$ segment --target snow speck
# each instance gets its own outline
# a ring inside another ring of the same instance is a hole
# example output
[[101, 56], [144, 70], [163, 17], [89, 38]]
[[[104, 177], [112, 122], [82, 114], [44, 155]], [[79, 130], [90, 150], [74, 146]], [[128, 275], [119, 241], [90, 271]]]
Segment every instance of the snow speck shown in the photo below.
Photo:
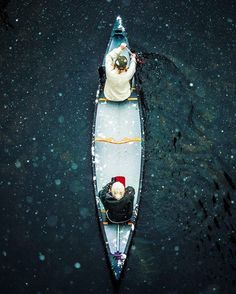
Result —
[[60, 91], [58, 94], [59, 97], [62, 97], [63, 95]]
[[175, 251], [179, 251], [179, 246], [175, 246], [174, 249]]
[[16, 168], [20, 168], [21, 166], [21, 162], [17, 159], [15, 163]]
[[73, 180], [69, 185], [69, 187], [70, 191], [76, 193], [80, 191], [82, 187], [81, 186], [80, 182], [77, 180]]
[[40, 251], [39, 254], [39, 260], [41, 261], [45, 261], [45, 255], [43, 255]]
[[33, 162], [33, 166], [36, 167], [38, 167], [38, 164], [35, 162]]
[[64, 124], [64, 116], [61, 115], [60, 117], [59, 115], [58, 122], [62, 124], [63, 122]]
[[27, 196], [26, 198], [26, 202], [29, 204], [31, 204], [33, 202], [33, 198], [31, 196]]
[[80, 215], [83, 219], [87, 219], [85, 218], [89, 217], [90, 213], [89, 215], [89, 209], [85, 207], [81, 207], [79, 210]]
[[74, 266], [76, 269], [80, 269], [81, 268], [81, 264], [78, 262], [77, 261], [74, 265]]
[[61, 180], [60, 179], [56, 179], [55, 182], [55, 183], [58, 187], [61, 183]]
[[78, 168], [78, 164], [77, 164], [73, 162], [71, 165], [71, 167], [74, 171], [75, 170]]
[[131, 0], [122, 0], [122, 4], [125, 6], [129, 6], [131, 4]]
[[53, 227], [55, 227], [56, 226], [58, 221], [58, 217], [56, 215], [52, 215], [47, 217], [47, 222], [48, 226]]
[[193, 87], [193, 83], [190, 83], [189, 86], [192, 87]]
[[6, 251], [2, 251], [2, 254], [5, 258], [7, 256], [7, 252]]

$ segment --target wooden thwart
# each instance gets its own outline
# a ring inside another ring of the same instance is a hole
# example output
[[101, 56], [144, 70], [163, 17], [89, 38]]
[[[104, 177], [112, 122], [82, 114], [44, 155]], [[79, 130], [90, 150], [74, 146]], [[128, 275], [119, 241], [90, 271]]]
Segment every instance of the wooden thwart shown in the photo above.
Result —
[[[105, 221], [102, 221], [103, 225], [109, 225], [109, 222]], [[134, 224], [132, 222], [128, 222], [127, 225], [131, 225], [130, 226]]]
[[120, 141], [114, 139], [110, 137], [108, 138], [95, 138], [95, 142], [102, 142], [114, 144], [124, 144], [132, 142], [141, 142], [141, 138], [137, 137], [129, 138], [126, 137], [121, 140], [118, 140]]
[[[113, 101], [112, 101], [106, 98], [99, 98], [98, 101], [101, 102], [115, 102]], [[130, 97], [127, 99], [125, 100], [132, 101], [136, 101], [139, 99], [136, 97]]]

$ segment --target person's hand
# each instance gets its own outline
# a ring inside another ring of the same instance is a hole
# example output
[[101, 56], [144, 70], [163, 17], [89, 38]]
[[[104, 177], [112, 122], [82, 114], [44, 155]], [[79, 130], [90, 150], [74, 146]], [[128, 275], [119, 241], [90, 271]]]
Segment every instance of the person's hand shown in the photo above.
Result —
[[127, 46], [127, 44], [125, 43], [121, 43], [120, 47], [123, 51]]

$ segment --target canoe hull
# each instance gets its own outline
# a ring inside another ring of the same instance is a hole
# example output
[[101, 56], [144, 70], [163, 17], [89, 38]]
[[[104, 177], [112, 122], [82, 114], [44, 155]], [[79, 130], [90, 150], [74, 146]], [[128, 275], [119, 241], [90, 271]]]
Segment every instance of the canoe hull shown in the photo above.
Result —
[[[138, 213], [142, 183], [143, 166], [144, 160], [144, 132], [141, 105], [136, 87], [134, 87], [130, 98], [122, 102], [110, 102], [105, 99], [102, 86], [99, 84], [95, 105], [92, 145], [93, 177], [97, 210], [100, 224], [108, 256], [115, 279], [119, 279], [126, 259], [135, 228]], [[126, 185], [134, 187], [135, 191], [135, 195], [133, 211], [133, 216], [130, 222], [123, 224], [117, 224], [109, 223], [103, 205], [98, 196], [99, 191], [115, 176], [125, 176], [126, 180]], [[116, 21], [110, 41], [108, 45], [107, 53], [115, 47], [117, 47], [123, 42], [129, 43], [125, 31], [117, 36], [113, 34], [117, 27], [117, 21]]]

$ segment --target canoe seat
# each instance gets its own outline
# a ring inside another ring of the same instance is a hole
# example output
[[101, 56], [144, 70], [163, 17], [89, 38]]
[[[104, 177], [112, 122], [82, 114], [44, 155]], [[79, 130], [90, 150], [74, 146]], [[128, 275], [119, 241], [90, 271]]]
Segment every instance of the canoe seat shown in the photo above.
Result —
[[106, 212], [107, 221], [108, 223], [113, 224], [120, 224], [124, 225], [129, 223], [130, 221], [130, 219], [123, 221], [118, 222], [112, 221], [109, 217], [107, 213]]
[[130, 225], [134, 224], [129, 220], [131, 219], [121, 222], [115, 222], [109, 219], [108, 214], [107, 216], [107, 211], [105, 209], [101, 209], [100, 211], [101, 213], [102, 219], [101, 217], [101, 222], [103, 225], [116, 224], [125, 224]]
[[106, 210], [105, 209], [101, 209], [100, 211], [101, 213], [101, 221], [104, 225], [108, 225], [107, 217], [106, 214]]

